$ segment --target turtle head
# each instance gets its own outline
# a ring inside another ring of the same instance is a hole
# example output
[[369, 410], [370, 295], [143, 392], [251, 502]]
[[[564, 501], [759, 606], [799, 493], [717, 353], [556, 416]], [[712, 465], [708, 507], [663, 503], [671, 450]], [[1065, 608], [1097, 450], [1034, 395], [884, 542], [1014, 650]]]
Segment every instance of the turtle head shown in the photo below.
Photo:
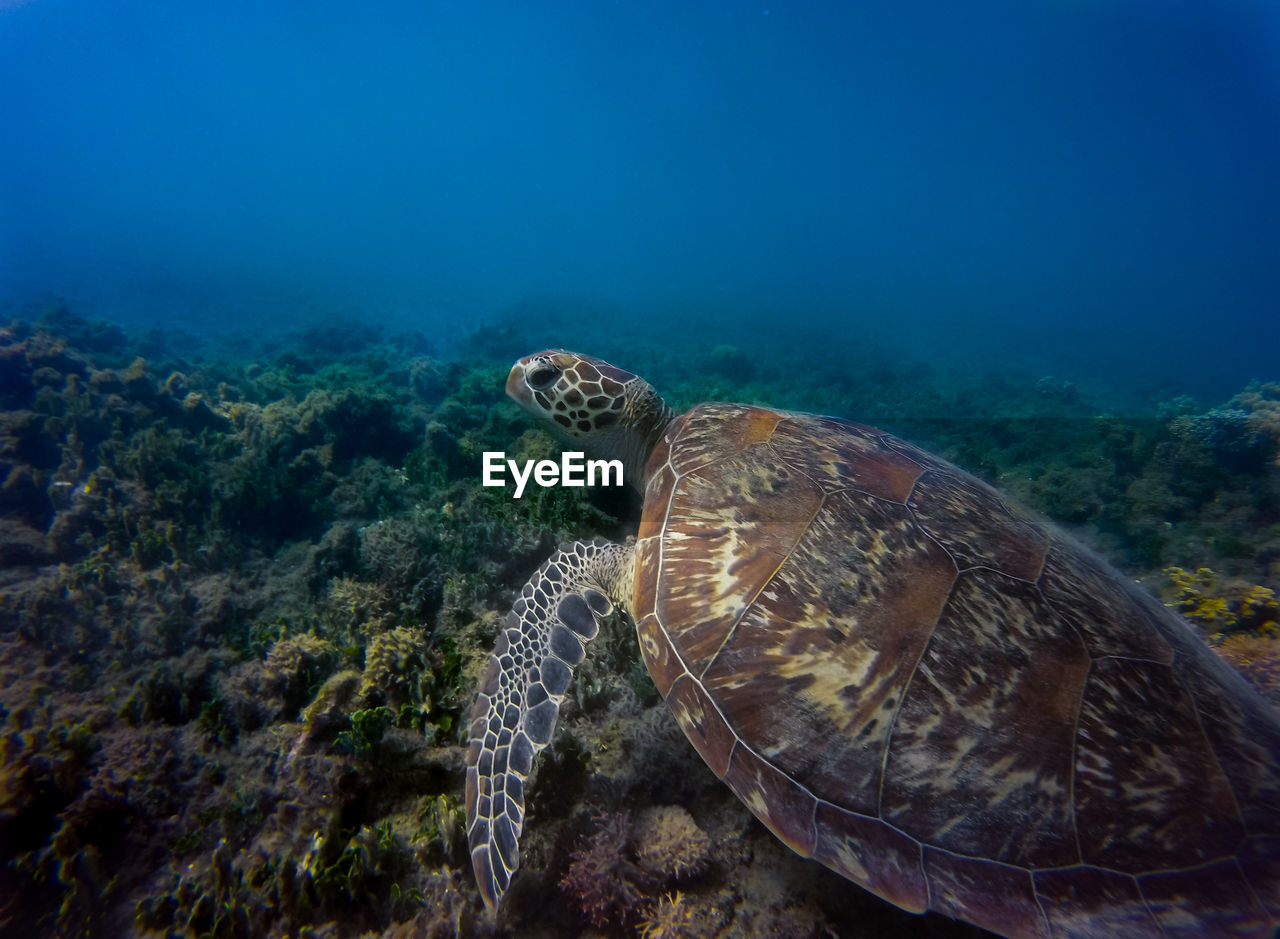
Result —
[[649, 384], [636, 375], [593, 357], [561, 350], [549, 350], [524, 357], [514, 364], [505, 387], [509, 396], [571, 446], [579, 446], [593, 458], [622, 459], [627, 481], [643, 493], [644, 485], [643, 471], [649, 455], [672, 418], [672, 412]]

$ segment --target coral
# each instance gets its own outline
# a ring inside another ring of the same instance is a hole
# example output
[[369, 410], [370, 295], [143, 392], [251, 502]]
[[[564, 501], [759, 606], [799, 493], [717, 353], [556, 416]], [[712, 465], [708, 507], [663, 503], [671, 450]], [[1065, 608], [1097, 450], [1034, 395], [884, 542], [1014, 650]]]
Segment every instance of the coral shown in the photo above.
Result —
[[648, 872], [664, 879], [690, 879], [705, 870], [709, 861], [710, 839], [684, 808], [672, 805], [650, 808], [643, 811], [632, 827], [638, 863]]
[[300, 691], [317, 686], [332, 666], [336, 658], [335, 649], [331, 643], [311, 633], [304, 633], [275, 643], [267, 654], [266, 661], [267, 670], [282, 696], [293, 697]]
[[[1243, 412], [1248, 425], [1253, 432], [1269, 440], [1274, 449], [1280, 450], [1280, 382], [1251, 384], [1247, 389], [1234, 397], [1228, 405]], [[1280, 454], [1275, 458], [1280, 461]]]
[[299, 709], [310, 701], [337, 664], [338, 654], [333, 644], [309, 632], [297, 636], [280, 639], [271, 646], [264, 659], [240, 665], [221, 678], [221, 691], [228, 704], [228, 714], [234, 723], [247, 729], [253, 729], [274, 721], [296, 719]]
[[[459, 800], [468, 708], [513, 591], [562, 538], [625, 537], [634, 505], [614, 493], [545, 489], [519, 500], [479, 485], [479, 454], [500, 448], [521, 459], [554, 456], [556, 444], [503, 399], [508, 361], [571, 328], [585, 347], [641, 369], [683, 407], [710, 396], [867, 418], [939, 450], [1074, 526], [1140, 574], [1181, 562], [1183, 585], [1168, 596], [1224, 635], [1214, 648], [1273, 696], [1280, 544], [1273, 458], [1280, 445], [1280, 385], [1254, 385], [1217, 410], [1180, 398], [1159, 410], [1137, 398], [1104, 398], [1076, 374], [1071, 383], [1004, 371], [964, 377], [891, 350], [812, 336], [778, 347], [721, 325], [676, 348], [616, 334], [616, 319], [534, 303], [513, 310], [511, 329], [479, 331], [462, 361], [439, 359], [424, 341], [357, 322], [317, 323], [287, 337], [198, 338], [173, 330], [129, 331], [80, 319], [60, 304], [40, 322], [0, 326], [0, 718], [0, 931], [38, 935], [490, 935], [494, 930], [569, 931], [574, 909], [614, 934], [636, 928], [645, 936], [838, 933], [859, 920], [825, 871], [796, 862], [721, 792], [661, 705], [627, 628], [606, 627], [575, 682], [557, 755], [542, 761], [522, 883], [537, 886], [539, 870], [561, 877], [563, 903], [548, 903], [543, 889], [512, 890], [501, 926], [485, 920], [471, 877]], [[662, 807], [600, 818], [566, 859], [584, 802]], [[677, 805], [697, 805], [700, 828]]]
[[1174, 603], [1184, 615], [1209, 633], [1214, 651], [1233, 666], [1265, 696], [1280, 704], [1280, 605], [1274, 590], [1260, 585], [1250, 585], [1240, 581], [1222, 580], [1211, 569], [1201, 568], [1193, 573], [1175, 567], [1165, 569], [1177, 594]]
[[1203, 567], [1192, 573], [1178, 567], [1169, 567], [1163, 572], [1168, 576], [1173, 588], [1173, 600], [1169, 605], [1174, 606], [1184, 615], [1212, 635], [1219, 635], [1230, 631], [1246, 629], [1275, 630], [1280, 619], [1280, 606], [1272, 589], [1257, 585], [1250, 585], [1237, 581], [1223, 581], [1213, 570]]
[[[0, 330], [0, 716], [12, 718], [0, 764], [0, 919], [11, 929], [70, 935], [144, 933], [346, 935], [390, 930], [400, 920], [446, 931], [444, 914], [418, 917], [421, 895], [447, 896], [453, 932], [473, 932], [474, 900], [455, 799], [459, 715], [473, 694], [454, 629], [435, 629], [430, 649], [422, 637], [448, 580], [475, 584], [468, 609], [486, 612], [503, 590], [506, 568], [523, 565], [541, 548], [529, 525], [517, 539], [485, 513], [472, 464], [431, 459], [425, 479], [411, 484], [394, 466], [420, 438], [428, 411], [414, 395], [446, 393], [458, 368], [422, 362], [411, 376], [404, 350], [368, 347], [239, 365], [174, 354], [167, 335], [93, 334], [110, 356], [92, 362], [48, 330], [19, 323]], [[356, 581], [361, 558], [360, 527], [379, 517], [407, 522], [389, 555], [422, 562]], [[418, 890], [429, 878], [390, 827], [421, 799], [435, 800], [422, 819], [422, 854], [445, 862], [427, 895]], [[513, 419], [491, 420], [498, 386], [457, 416], [479, 446], [500, 446]], [[392, 642], [374, 643], [368, 672], [333, 670], [365, 659], [370, 638], [414, 627], [416, 654], [398, 654]], [[365, 676], [378, 683], [368, 694], [418, 702], [399, 712], [358, 696]], [[303, 871], [308, 831], [323, 831], [311, 874]], [[346, 759], [341, 747], [307, 746], [344, 734], [361, 759]], [[171, 858], [184, 873], [167, 889], [162, 872]], [[465, 638], [465, 660], [479, 655], [475, 630]], [[426, 748], [417, 728], [444, 744]], [[316, 602], [332, 583], [332, 603]]]
[[595, 926], [602, 927], [610, 923], [629, 923], [634, 920], [654, 885], [654, 877], [633, 861], [630, 855], [631, 836], [628, 816], [625, 812], [596, 816], [596, 832], [583, 840], [570, 856], [568, 868], [558, 884], [573, 905]]
[[351, 471], [337, 481], [329, 497], [335, 516], [339, 518], [364, 521], [393, 514], [404, 508], [404, 482], [401, 475], [380, 459], [369, 457], [354, 462]]
[[1280, 627], [1280, 604], [1277, 600], [1275, 590], [1259, 585], [1250, 586], [1240, 605], [1240, 620], [1263, 632], [1275, 634]]
[[408, 360], [408, 376], [411, 388], [425, 403], [434, 404], [439, 402], [456, 383], [456, 370], [448, 364], [426, 356]]
[[9, 713], [0, 747], [0, 841], [4, 846], [4, 855], [15, 854], [38, 846], [55, 826], [57, 816], [88, 784], [83, 774], [101, 744], [88, 727], [57, 722], [48, 708], [25, 708]]
[[[0, 782], [0, 895], [5, 934], [94, 935], [119, 933], [109, 922], [108, 911], [122, 900], [138, 880], [138, 860], [152, 864], [163, 847], [155, 842], [155, 832], [174, 811], [174, 801], [166, 790], [152, 786], [172, 753], [153, 754], [146, 764], [130, 764], [131, 757], [141, 751], [113, 745], [122, 740], [137, 740], [135, 733], [113, 721], [105, 708], [92, 709], [86, 722], [73, 724], [44, 707], [16, 709], [10, 716], [11, 733], [5, 734]], [[6, 898], [17, 896], [21, 901], [11, 906]]]
[[695, 939], [708, 934], [707, 925], [697, 914], [693, 907], [686, 902], [681, 892], [677, 891], [658, 898], [647, 910], [644, 916], [637, 925], [638, 933], [641, 939]]
[[301, 860], [264, 851], [233, 852], [225, 840], [174, 880], [169, 890], [142, 898], [135, 906], [134, 926], [140, 932], [154, 931], [215, 937], [234, 937], [271, 934], [320, 934], [300, 926], [314, 922], [319, 911], [367, 924], [410, 917], [425, 901], [416, 888], [402, 889], [396, 879], [406, 866], [407, 853], [386, 823], [375, 827], [363, 827], [349, 838], [316, 834]]
[[[321, 754], [299, 756], [288, 776], [274, 777], [267, 749], [250, 750], [243, 765], [247, 771], [265, 764], [271, 787], [246, 790], [220, 787], [219, 798], [194, 817], [203, 826], [222, 830], [223, 838], [200, 850], [203, 837], [183, 839], [186, 855], [169, 878], [151, 877], [134, 909], [134, 931], [141, 934], [235, 936], [260, 935], [328, 935], [333, 937], [377, 934], [393, 923], [412, 918], [423, 904], [423, 876], [391, 818], [364, 821], [356, 811], [358, 790], [365, 785], [349, 761]], [[256, 742], [269, 748], [272, 735], [257, 735]]]
[[221, 440], [212, 474], [212, 493], [221, 524], [234, 525], [263, 538], [286, 539], [315, 533], [336, 515], [368, 518], [385, 504], [397, 501], [394, 476], [379, 468], [382, 460], [401, 460], [417, 441], [396, 404], [386, 395], [362, 383], [336, 392], [313, 388], [299, 404], [292, 396], [261, 405], [243, 400], [226, 408], [233, 432]]
[[119, 715], [135, 727], [154, 722], [176, 726], [198, 719], [206, 705], [216, 697], [219, 672], [224, 671], [233, 657], [227, 650], [190, 649], [178, 658], [165, 659], [155, 664], [136, 682], [119, 710]]
[[441, 571], [442, 539], [437, 522], [426, 513], [417, 512], [408, 517], [389, 518], [364, 528], [360, 534], [360, 562], [363, 569], [397, 599], [398, 605], [413, 617], [426, 617], [437, 609], [441, 600], [442, 580]]
[[365, 654], [365, 665], [359, 695], [365, 703], [386, 702], [392, 709], [397, 726], [416, 729], [431, 741], [450, 732], [463, 708], [470, 705], [472, 688], [461, 681], [461, 657], [451, 636], [439, 636], [432, 646], [428, 647], [423, 629], [399, 627], [375, 635], [370, 639]]
[[407, 702], [420, 703], [423, 697], [417, 680], [424, 663], [425, 640], [423, 630], [400, 627], [374, 636], [366, 649], [364, 676], [360, 690], [361, 697], [367, 697], [376, 692], [397, 706]]
[[371, 636], [389, 630], [394, 624], [396, 604], [385, 584], [364, 581], [345, 576], [336, 578], [330, 584], [328, 595], [321, 606], [321, 614], [328, 630], [336, 635], [347, 637]]
[[[360, 672], [349, 669], [332, 674], [321, 687], [301, 715], [307, 739], [322, 737], [347, 721], [351, 703], [357, 695], [362, 676]], [[306, 744], [304, 739], [299, 745]]]
[[1177, 567], [1169, 567], [1164, 570], [1177, 593], [1173, 604], [1186, 617], [1212, 632], [1235, 626], [1237, 619], [1226, 598], [1216, 593], [1217, 587], [1217, 575], [1209, 568], [1199, 568], [1194, 574]]
[[1235, 461], [1255, 450], [1259, 441], [1258, 425], [1249, 412], [1239, 408], [1217, 408], [1202, 414], [1177, 416], [1170, 421], [1169, 428], [1172, 435], [1203, 446], [1213, 453], [1219, 464], [1228, 460]]
[[1270, 635], [1238, 634], [1228, 636], [1218, 645], [1214, 647], [1216, 652], [1234, 667], [1270, 701], [1280, 708], [1280, 638], [1273, 629]]

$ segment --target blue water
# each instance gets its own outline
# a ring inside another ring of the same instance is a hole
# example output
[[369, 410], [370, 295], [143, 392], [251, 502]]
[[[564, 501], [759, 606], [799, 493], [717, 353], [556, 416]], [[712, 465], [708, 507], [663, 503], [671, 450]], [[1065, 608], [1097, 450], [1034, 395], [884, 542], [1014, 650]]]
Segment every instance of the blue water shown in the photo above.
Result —
[[126, 322], [177, 321], [195, 329], [292, 323], [336, 312], [407, 321], [449, 338], [526, 297], [562, 298], [636, 321], [640, 314], [730, 313], [765, 335], [794, 322], [844, 323], [843, 338], [889, 337], [924, 354], [1034, 362], [1065, 371], [1113, 370], [1225, 393], [1280, 371], [1280, 8], [1268, 0], [1082, 0], [856, 3], [706, 2], [310, 3], [0, 0], [0, 312], [20, 312], [57, 294], [81, 311]]

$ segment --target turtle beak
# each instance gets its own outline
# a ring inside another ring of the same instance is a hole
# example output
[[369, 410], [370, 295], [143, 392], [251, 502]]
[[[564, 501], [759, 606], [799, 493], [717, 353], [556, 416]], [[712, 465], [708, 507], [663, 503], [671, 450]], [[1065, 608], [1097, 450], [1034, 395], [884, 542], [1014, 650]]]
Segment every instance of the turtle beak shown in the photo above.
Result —
[[525, 378], [525, 359], [521, 359], [515, 363], [510, 372], [506, 384], [506, 394], [523, 407], [528, 407], [531, 402], [531, 390]]

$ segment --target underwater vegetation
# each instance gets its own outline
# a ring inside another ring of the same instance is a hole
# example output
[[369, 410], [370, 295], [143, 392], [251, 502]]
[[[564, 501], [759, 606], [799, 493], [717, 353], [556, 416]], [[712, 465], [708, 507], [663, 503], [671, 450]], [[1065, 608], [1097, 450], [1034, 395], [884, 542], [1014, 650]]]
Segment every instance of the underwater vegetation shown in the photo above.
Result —
[[1200, 568], [1192, 574], [1176, 566], [1165, 569], [1171, 583], [1171, 593], [1176, 597], [1173, 603], [1184, 616], [1209, 632], [1213, 638], [1222, 638], [1229, 632], [1251, 630], [1267, 635], [1280, 634], [1280, 606], [1274, 590], [1258, 585], [1248, 585], [1237, 579], [1220, 583], [1220, 578], [1210, 568]]
[[0, 328], [0, 933], [69, 935], [239, 936], [486, 935], [819, 935], [827, 931], [970, 933], [951, 921], [907, 916], [788, 853], [722, 787], [680, 735], [645, 672], [628, 625], [615, 617], [580, 670], [530, 798], [522, 867], [496, 924], [486, 918], [472, 880], [461, 815], [467, 715], [499, 623], [521, 583], [562, 539], [625, 536], [636, 504], [618, 492], [532, 488], [522, 500], [480, 485], [481, 453], [499, 449], [517, 461], [554, 455], [555, 442], [524, 420], [502, 391], [511, 358], [565, 338], [641, 369], [677, 409], [712, 397], [837, 414], [882, 426], [959, 463], [1077, 533], [1176, 607], [1248, 679], [1280, 703], [1280, 384], [1253, 384], [1215, 408], [1183, 398], [1135, 403], [1119, 392], [1010, 371], [950, 372], [875, 346], [827, 353], [819, 340], [764, 355], [709, 328], [678, 349], [616, 334], [556, 333], [558, 320], [521, 307], [444, 358], [427, 337], [337, 321], [277, 337], [211, 341], [160, 329], [130, 333], [59, 307]]

